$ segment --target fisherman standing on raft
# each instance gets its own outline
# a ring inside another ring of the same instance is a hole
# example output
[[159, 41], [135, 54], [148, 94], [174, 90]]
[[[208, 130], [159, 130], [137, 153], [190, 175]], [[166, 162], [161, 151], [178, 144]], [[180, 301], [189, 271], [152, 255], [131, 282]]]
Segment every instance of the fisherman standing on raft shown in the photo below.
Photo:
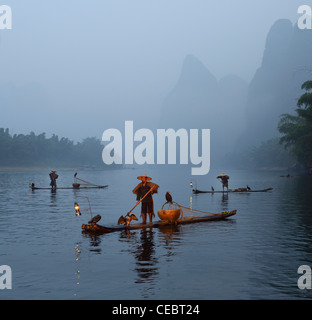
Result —
[[56, 174], [56, 170], [55, 172], [54, 170], [50, 172], [49, 177], [50, 175], [50, 181], [51, 179], [50, 185], [52, 189], [56, 189], [57, 185], [56, 184], [56, 179], [58, 178], [58, 174]]
[[221, 173], [218, 177], [217, 175], [217, 179], [219, 179], [222, 184], [223, 191], [224, 193], [224, 187], [226, 187], [227, 188], [227, 192], [228, 192], [228, 184], [229, 176], [223, 173]]
[[152, 178], [145, 175], [142, 176], [140, 176], [136, 178], [142, 181], [142, 182], [137, 185], [133, 190], [132, 192], [137, 195], [137, 196], [136, 200], [139, 201], [144, 197], [143, 201], [142, 199], [141, 213], [142, 221], [143, 219], [142, 224], [146, 224], [147, 215], [148, 213], [150, 222], [152, 222], [152, 218], [155, 217], [153, 203], [153, 199], [152, 194], [157, 193], [158, 191], [159, 186], [156, 184], [148, 181], [152, 180]]

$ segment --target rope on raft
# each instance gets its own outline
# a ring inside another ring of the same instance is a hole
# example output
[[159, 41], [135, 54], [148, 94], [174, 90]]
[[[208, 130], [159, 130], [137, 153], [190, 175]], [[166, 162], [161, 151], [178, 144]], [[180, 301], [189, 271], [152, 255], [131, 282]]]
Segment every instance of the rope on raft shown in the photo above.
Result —
[[[182, 211], [182, 207], [183, 208], [188, 211], [193, 212], [194, 212], [193, 216], [196, 217], [203, 217], [208, 215], [211, 216], [216, 215], [220, 215], [220, 213], [215, 213], [207, 212], [191, 208], [187, 207], [177, 204], [180, 208]], [[203, 215], [196, 215], [195, 216], [196, 212], [203, 213]]]
[[[173, 203], [166, 202], [162, 207], [162, 211], [163, 210], [165, 205], [168, 204], [169, 204], [169, 209], [171, 205], [175, 205], [175, 206], [179, 207], [179, 208], [181, 212], [180, 220], [185, 219], [191, 219], [203, 217], [212, 216], [219, 216], [220, 214], [221, 213], [216, 213], [208, 212], [200, 210], [195, 209], [181, 205], [175, 202], [171, 202]], [[197, 214], [197, 213], [201, 213], [202, 214]]]
[[99, 187], [100, 186], [92, 183], [76, 177], [74, 178], [80, 181], [85, 182], [80, 184], [85, 185], [95, 186]]

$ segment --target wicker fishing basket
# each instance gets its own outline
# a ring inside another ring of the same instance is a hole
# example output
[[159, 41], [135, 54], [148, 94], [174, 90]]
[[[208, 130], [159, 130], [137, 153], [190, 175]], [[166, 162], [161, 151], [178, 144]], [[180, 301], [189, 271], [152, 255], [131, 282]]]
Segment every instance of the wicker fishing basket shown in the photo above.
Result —
[[158, 215], [161, 220], [170, 221], [168, 222], [173, 222], [177, 221], [181, 216], [182, 219], [183, 213], [182, 208], [176, 203], [175, 202], [171, 203], [166, 202], [162, 207], [161, 210], [158, 210]]

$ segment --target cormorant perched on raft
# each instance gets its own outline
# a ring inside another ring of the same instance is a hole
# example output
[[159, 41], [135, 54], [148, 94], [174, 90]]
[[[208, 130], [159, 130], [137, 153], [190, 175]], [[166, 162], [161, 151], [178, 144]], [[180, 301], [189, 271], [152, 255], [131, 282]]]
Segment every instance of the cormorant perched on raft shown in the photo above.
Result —
[[171, 192], [167, 192], [165, 196], [166, 198], [166, 200], [167, 202], [172, 204], [172, 197], [170, 193]]
[[250, 191], [251, 189], [247, 184], [247, 190]]
[[101, 216], [100, 215], [97, 215], [91, 219], [88, 223], [91, 224], [96, 224], [99, 220], [100, 222]]
[[121, 224], [125, 224], [127, 226], [131, 224], [129, 223], [133, 220], [139, 221], [138, 220], [138, 218], [133, 214], [127, 214], [125, 217], [121, 216], [118, 220], [118, 225]]
[[74, 175], [74, 177], [75, 179], [77, 175], [77, 171]]
[[215, 191], [213, 187], [211, 185], [211, 190], [214, 191]]

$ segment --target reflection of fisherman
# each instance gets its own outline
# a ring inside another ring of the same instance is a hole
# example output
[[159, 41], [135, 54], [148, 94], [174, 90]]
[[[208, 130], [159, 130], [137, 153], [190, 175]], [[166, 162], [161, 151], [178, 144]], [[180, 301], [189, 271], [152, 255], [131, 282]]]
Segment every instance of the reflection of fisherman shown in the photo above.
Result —
[[51, 180], [50, 185], [50, 186], [53, 188], [51, 189], [56, 188], [56, 179], [58, 178], [58, 174], [56, 174], [56, 171], [51, 171], [49, 175]]
[[154, 212], [153, 203], [153, 199], [152, 194], [157, 192], [159, 186], [158, 185], [151, 182], [146, 182], [152, 179], [144, 174], [143, 176], [140, 176], [136, 178], [142, 181], [142, 182], [137, 185], [133, 191], [133, 193], [137, 195], [137, 201], [140, 201], [146, 194], [146, 197], [142, 200], [141, 213], [143, 224], [147, 224], [146, 223], [147, 214], [149, 214], [149, 218], [151, 223], [152, 221], [153, 216], [155, 216]]
[[226, 187], [228, 192], [228, 185], [229, 176], [223, 173], [221, 173], [218, 177], [217, 175], [217, 179], [219, 179], [221, 181], [223, 189], [223, 193], [224, 191], [224, 187]]

